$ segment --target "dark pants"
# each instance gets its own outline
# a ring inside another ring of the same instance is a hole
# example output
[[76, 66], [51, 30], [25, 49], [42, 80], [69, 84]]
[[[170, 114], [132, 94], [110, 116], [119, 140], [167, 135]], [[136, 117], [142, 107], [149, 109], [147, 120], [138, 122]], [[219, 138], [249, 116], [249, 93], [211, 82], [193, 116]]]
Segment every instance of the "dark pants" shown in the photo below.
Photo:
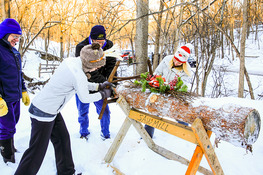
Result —
[[154, 132], [154, 130], [155, 128], [148, 125], [145, 125], [144, 127], [147, 132], [151, 138], [153, 138]]
[[25, 152], [15, 173], [15, 175], [36, 175], [41, 165], [47, 150], [50, 138], [55, 150], [55, 153], [57, 172], [58, 175], [71, 175], [75, 173], [71, 150], [69, 134], [61, 114], [58, 113], [54, 121], [50, 122], [44, 122], [31, 118], [32, 125], [30, 142], [29, 147]]
[[8, 113], [4, 116], [0, 117], [0, 140], [5, 140], [13, 138], [14, 135], [16, 131], [16, 125], [19, 119], [20, 115], [20, 101], [15, 101], [17, 102], [8, 102], [7, 105], [8, 109]]

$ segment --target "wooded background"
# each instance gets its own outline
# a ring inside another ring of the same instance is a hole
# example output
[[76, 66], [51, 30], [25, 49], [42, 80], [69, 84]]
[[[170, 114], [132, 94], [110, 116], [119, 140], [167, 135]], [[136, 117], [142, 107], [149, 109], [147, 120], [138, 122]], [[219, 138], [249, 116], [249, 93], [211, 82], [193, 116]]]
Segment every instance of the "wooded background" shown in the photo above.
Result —
[[[121, 1], [107, 0], [94, 1], [88, 0], [1, 0], [1, 21], [7, 18], [15, 18], [20, 24], [23, 31], [23, 36], [20, 41], [19, 46], [19, 50], [23, 58], [25, 53], [30, 47], [35, 39], [39, 37], [43, 39], [47, 51], [51, 40], [60, 43], [60, 61], [69, 56], [70, 51], [74, 51], [75, 45], [88, 36], [92, 26], [99, 24], [106, 26], [107, 37], [123, 49], [130, 47], [136, 51], [136, 62], [141, 63], [137, 65], [134, 74], [138, 74], [147, 71], [147, 67], [148, 49], [149, 44], [154, 46], [153, 71], [157, 66], [164, 55], [173, 54], [180, 43], [192, 43], [194, 47], [197, 64], [195, 78], [196, 82], [190, 90], [204, 97], [208, 76], [211, 72], [215, 59], [229, 59], [224, 57], [225, 51], [234, 56], [230, 59], [240, 59], [239, 84], [239, 97], [244, 97], [244, 82], [248, 84], [250, 97], [254, 99], [253, 89], [247, 72], [245, 66], [245, 42], [250, 33], [255, 34], [254, 42], [257, 42], [259, 29], [262, 24], [263, 10], [263, 4], [262, 0], [185, 0], [119, 0]], [[218, 84], [214, 87], [215, 92], [213, 97], [218, 97], [221, 93], [220, 85]], [[229, 47], [229, 51], [224, 49]]]

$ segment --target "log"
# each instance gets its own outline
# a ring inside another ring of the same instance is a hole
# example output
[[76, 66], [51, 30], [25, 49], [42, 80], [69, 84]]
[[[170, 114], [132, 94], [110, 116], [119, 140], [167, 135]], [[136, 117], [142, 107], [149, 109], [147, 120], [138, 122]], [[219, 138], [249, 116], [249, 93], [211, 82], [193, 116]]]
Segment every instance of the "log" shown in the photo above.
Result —
[[[239, 106], [235, 104], [228, 103], [217, 108], [202, 104], [202, 100], [203, 101], [207, 100], [207, 98], [201, 97], [195, 97], [191, 100], [185, 101], [180, 100], [171, 95], [151, 93], [150, 91], [142, 92], [141, 87], [135, 86], [130, 83], [125, 85], [125, 83], [121, 85], [116, 89], [118, 94], [123, 96], [130, 106], [136, 109], [147, 112], [147, 113], [161, 117], [167, 117], [172, 120], [178, 120], [186, 122], [192, 124], [196, 118], [200, 118], [202, 121], [206, 130], [209, 130], [216, 134], [216, 139], [226, 141], [236, 146], [244, 148], [248, 150], [252, 151], [252, 145], [257, 139], [259, 135], [261, 122], [259, 112], [255, 109], [247, 107]], [[209, 102], [213, 103], [217, 103], [215, 99], [210, 98]]]

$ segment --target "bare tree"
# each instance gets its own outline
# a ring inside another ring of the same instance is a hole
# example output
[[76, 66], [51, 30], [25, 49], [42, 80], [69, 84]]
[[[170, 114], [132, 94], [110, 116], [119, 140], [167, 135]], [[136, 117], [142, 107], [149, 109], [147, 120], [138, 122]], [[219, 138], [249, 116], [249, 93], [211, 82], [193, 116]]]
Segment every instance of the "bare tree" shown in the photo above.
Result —
[[238, 97], [243, 98], [244, 85], [244, 81], [245, 63], [245, 47], [247, 31], [248, 22], [247, 24], [248, 12], [248, 4], [247, 0], [244, 0], [243, 3], [243, 21], [241, 37], [240, 54], [240, 65], [239, 80], [238, 93]]
[[2, 20], [4, 20], [6, 18], [11, 18], [10, 11], [10, 0], [1, 0], [1, 6], [2, 16]]
[[[154, 54], [152, 60], [153, 58], [153, 71], [155, 70], [158, 65], [159, 58], [160, 42], [160, 38], [161, 28], [162, 14], [164, 13], [159, 13], [158, 16], [157, 23], [157, 27], [155, 35], [155, 41], [154, 46], [155, 44], [154, 50]], [[160, 0], [159, 12], [160, 11], [162, 11], [164, 7], [163, 2], [163, 0]]]
[[136, 12], [138, 17], [142, 17], [136, 21], [136, 40], [135, 38], [136, 61], [140, 63], [136, 68], [136, 74], [139, 74], [147, 71], [147, 67], [148, 49], [148, 10], [149, 4], [148, 0], [137, 0], [137, 5]]

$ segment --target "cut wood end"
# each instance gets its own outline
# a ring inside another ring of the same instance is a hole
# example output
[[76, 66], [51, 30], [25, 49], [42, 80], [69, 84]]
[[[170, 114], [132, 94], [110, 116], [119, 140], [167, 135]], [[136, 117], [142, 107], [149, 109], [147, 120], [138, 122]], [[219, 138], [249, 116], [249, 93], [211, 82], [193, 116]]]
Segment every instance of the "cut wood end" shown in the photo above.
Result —
[[156, 94], [154, 94], [150, 97], [150, 101], [149, 99], [150, 103], [152, 103], [156, 102], [157, 98], [158, 98]]
[[261, 123], [260, 115], [258, 111], [255, 109], [249, 113], [249, 114], [246, 120], [244, 133], [245, 139], [248, 145], [252, 145], [257, 139], [259, 135]]

